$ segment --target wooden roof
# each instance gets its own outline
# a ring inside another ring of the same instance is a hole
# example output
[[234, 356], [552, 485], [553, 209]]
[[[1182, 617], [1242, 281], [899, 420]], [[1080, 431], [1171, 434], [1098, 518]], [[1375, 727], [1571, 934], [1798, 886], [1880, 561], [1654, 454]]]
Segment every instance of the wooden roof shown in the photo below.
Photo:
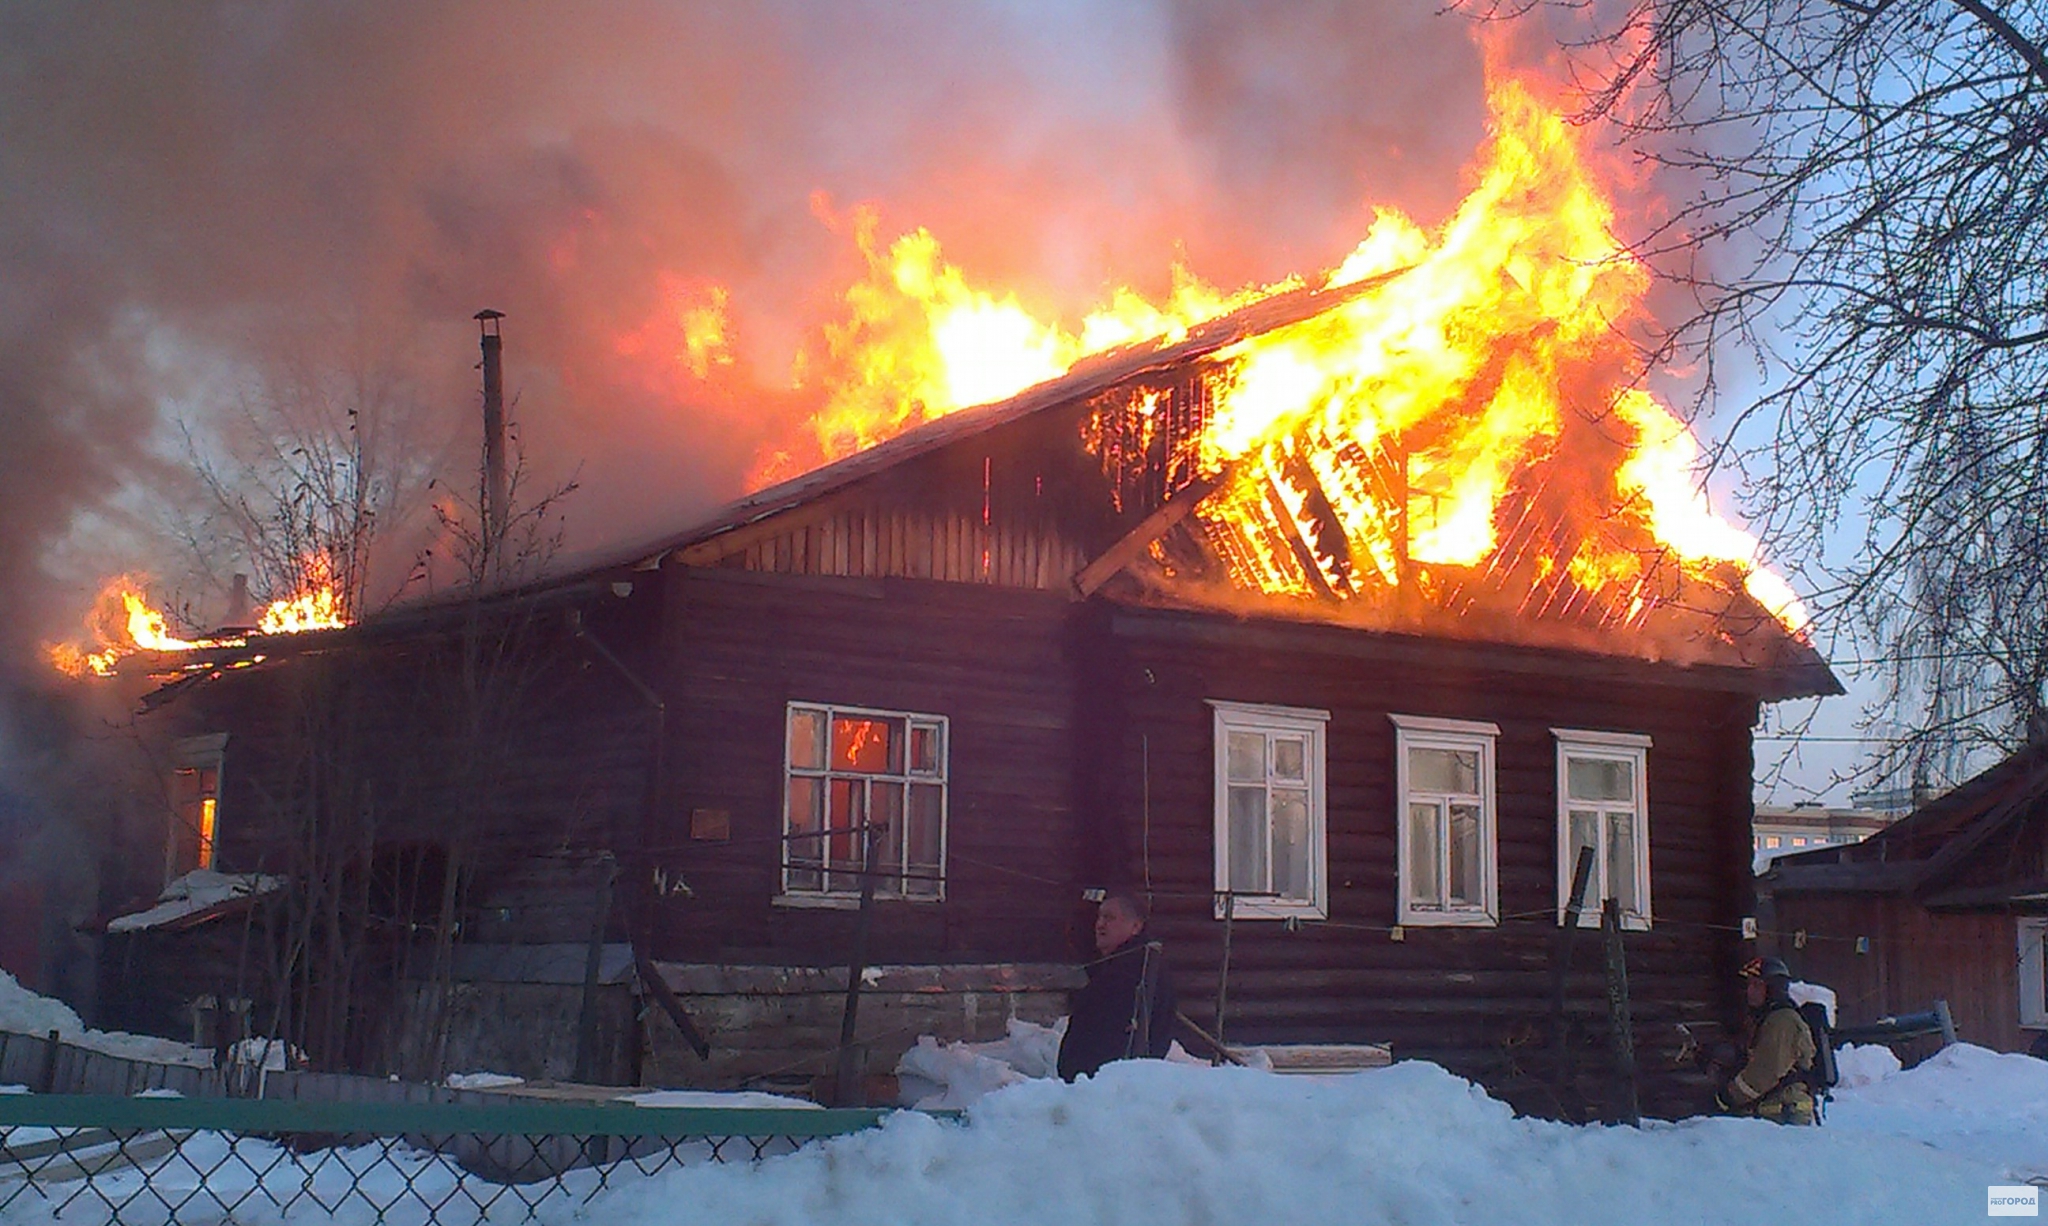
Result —
[[[2021, 827], [2048, 822], [2048, 742], [2038, 740], [1860, 843], [1816, 849], [1779, 857], [1761, 879], [1767, 889], [1777, 894], [1872, 893], [1907, 896], [1929, 907], [1975, 908], [2048, 902], [2048, 871], [2028, 873], [2024, 866], [1985, 862], [2003, 846], [1999, 839]], [[1999, 881], [1962, 884], [1972, 868], [1987, 870]]]

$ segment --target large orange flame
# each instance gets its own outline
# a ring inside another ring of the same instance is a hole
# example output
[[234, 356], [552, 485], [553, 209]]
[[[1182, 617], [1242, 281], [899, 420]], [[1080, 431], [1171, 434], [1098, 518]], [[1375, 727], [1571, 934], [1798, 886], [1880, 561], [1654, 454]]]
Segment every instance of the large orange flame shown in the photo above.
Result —
[[1169, 298], [1158, 304], [1127, 288], [1118, 288], [1072, 332], [1034, 315], [1014, 296], [972, 286], [961, 269], [945, 261], [938, 239], [921, 227], [883, 247], [875, 236], [879, 220], [872, 209], [856, 209], [850, 227], [868, 274], [844, 293], [845, 319], [825, 329], [825, 356], [816, 363], [828, 401], [813, 421], [821, 459], [830, 460], [860, 450], [917, 424], [972, 406], [997, 401], [1065, 372], [1079, 357], [1130, 342], [1184, 335], [1188, 327], [1297, 282], [1226, 294], [1176, 266]]
[[[65, 643], [46, 644], [45, 653], [54, 667], [72, 676], [113, 676], [123, 659], [138, 652], [177, 652], [245, 646], [249, 638], [239, 634], [184, 638], [170, 632], [170, 615], [149, 603], [146, 579], [124, 574], [106, 584], [86, 621], [94, 646]], [[298, 562], [299, 584], [293, 595], [270, 603], [258, 612], [257, 634], [272, 635], [345, 627], [349, 623], [335, 579], [332, 562], [325, 553], [315, 552]]]
[[[1577, 130], [1522, 82], [1505, 77], [1488, 88], [1493, 127], [1462, 206], [1433, 232], [1384, 207], [1361, 243], [1321, 284], [1340, 287], [1398, 269], [1404, 273], [1307, 321], [1250, 338], [1220, 354], [1204, 429], [1184, 467], [1226, 479], [1194, 513], [1222, 547], [1235, 583], [1272, 594], [1351, 597], [1375, 585], [1414, 584], [1413, 570], [1523, 566], [1526, 538], [1503, 560], [1504, 529], [1524, 527], [1532, 498], [1563, 506], [1546, 532], [1563, 551], [1534, 560], [1540, 578], [1563, 575], [1585, 592], [1638, 613], [1658, 558], [1725, 588], [1730, 577], [1789, 628], [1802, 633], [1808, 618], [1790, 586], [1762, 565], [1757, 539], [1714, 513], [1696, 479], [1699, 448], [1684, 424], [1635, 382], [1643, 372], [1627, 329], [1644, 322], [1649, 273], [1614, 235], [1614, 209]], [[845, 295], [848, 320], [829, 332], [828, 404], [815, 422], [824, 459], [842, 455], [959, 408], [1001, 398], [1064, 371], [1080, 356], [1117, 343], [1183, 333], [1188, 326], [1298, 282], [1224, 294], [1181, 272], [1171, 301], [1158, 306], [1125, 289], [1074, 333], [1035, 317], [1013, 296], [979, 288], [943, 259], [936, 238], [919, 229], [882, 248], [872, 214], [860, 214], [854, 235], [870, 272]]]

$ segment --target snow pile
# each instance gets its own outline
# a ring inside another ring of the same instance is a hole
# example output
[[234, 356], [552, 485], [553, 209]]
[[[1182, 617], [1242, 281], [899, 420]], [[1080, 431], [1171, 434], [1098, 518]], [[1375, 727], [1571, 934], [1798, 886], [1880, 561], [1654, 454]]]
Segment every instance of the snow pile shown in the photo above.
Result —
[[525, 1081], [524, 1077], [485, 1071], [449, 1074], [446, 1078], [446, 1084], [449, 1088], [459, 1090], [488, 1090], [523, 1085]]
[[1890, 1048], [1881, 1044], [1852, 1045], [1841, 1046], [1835, 1053], [1839, 1080], [1837, 1093], [1862, 1087], [1898, 1073], [1902, 1070], [1902, 1063]]
[[[703, 1221], [779, 1224], [1017, 1223], [1350, 1222], [1434, 1226], [1497, 1222], [1531, 1226], [1633, 1226], [1645, 1222], [1748, 1226], [1775, 1211], [1790, 1212], [1805, 1226], [1902, 1226], [1982, 1220], [1985, 1188], [2016, 1174], [1999, 1160], [1924, 1145], [1915, 1132], [1785, 1127], [1754, 1120], [1716, 1118], [1628, 1127], [1575, 1126], [1527, 1119], [1438, 1067], [1420, 1061], [1339, 1077], [1284, 1077], [1248, 1070], [1133, 1060], [1075, 1084], [1028, 1078], [976, 1103], [963, 1124], [905, 1112], [880, 1127], [753, 1164], [694, 1164], [643, 1179], [572, 1171], [567, 1195], [550, 1200], [535, 1217], [546, 1226], [598, 1220], [636, 1226]], [[235, 1200], [258, 1169], [279, 1201], [310, 1187], [330, 1203], [357, 1182], [381, 1202], [411, 1182], [430, 1197], [453, 1199], [458, 1172], [445, 1160], [403, 1149], [378, 1162], [367, 1150], [277, 1155], [261, 1140], [243, 1139], [212, 1190]], [[2026, 1074], [1981, 1049], [1950, 1050], [1938, 1065], [1876, 1080], [1838, 1105], [1889, 1097], [1923, 1127], [1933, 1127], [1988, 1075], [2010, 1082]], [[152, 1178], [173, 1199], [226, 1152], [221, 1137], [196, 1136]], [[248, 1226], [279, 1221], [273, 1201], [253, 1195], [234, 1214]], [[47, 1221], [47, 1205], [24, 1199], [0, 1215], [3, 1226]], [[2008, 1084], [2000, 1109], [2023, 1110], [2032, 1091]], [[116, 1195], [140, 1181], [131, 1171], [108, 1175]], [[367, 1206], [351, 1201], [340, 1216], [367, 1221]]]
[[1788, 986], [1790, 998], [1796, 1006], [1816, 1002], [1823, 1006], [1827, 1025], [1831, 1028], [1836, 1025], [1837, 998], [1833, 990], [1824, 986], [1793, 980]]
[[0, 1031], [44, 1037], [51, 1031], [57, 1031], [62, 1041], [108, 1055], [141, 1061], [210, 1068], [215, 1064], [212, 1051], [163, 1038], [88, 1029], [76, 1013], [63, 1002], [28, 991], [8, 972], [0, 971]]
[[1912, 1226], [1980, 1219], [1985, 1186], [2002, 1178], [2003, 1169], [1902, 1139], [1731, 1119], [1702, 1119], [1642, 1128], [1572, 1126], [1526, 1119], [1436, 1066], [1415, 1062], [1343, 1077], [1304, 1078], [1140, 1060], [1115, 1064], [1075, 1085], [1033, 1079], [988, 1096], [969, 1110], [965, 1127], [906, 1112], [875, 1131], [839, 1139], [752, 1167], [696, 1167], [614, 1187], [588, 1206], [593, 1217], [620, 1222], [876, 1223], [1203, 1222], [1519, 1223], [1528, 1226], [1596, 1226], [1670, 1221], [1713, 1226], [1754, 1226], [1762, 1205], [1796, 1202], [1801, 1222]]
[[146, 910], [117, 917], [107, 923], [107, 932], [115, 933], [145, 930], [186, 917], [236, 898], [270, 893], [285, 887], [285, 877], [260, 874], [227, 874], [208, 869], [197, 869], [166, 884], [156, 905]]
[[306, 1058], [303, 1050], [289, 1045], [282, 1039], [253, 1037], [239, 1040], [228, 1047], [228, 1059], [233, 1063], [264, 1072], [282, 1071], [291, 1066], [304, 1067]]
[[993, 1091], [1030, 1080], [1056, 1077], [1059, 1046], [1065, 1033], [1066, 1019], [1058, 1019], [1051, 1027], [1013, 1019], [1006, 1024], [1006, 1038], [984, 1043], [943, 1043], [929, 1035], [919, 1037], [917, 1045], [906, 1052], [896, 1067], [903, 1102], [925, 1110], [965, 1108]]
[[[2002, 1167], [2020, 1179], [2048, 1176], [2048, 1062], [2024, 1055], [1999, 1053], [1967, 1043], [1950, 1045], [1912, 1069], [1878, 1077], [1851, 1088], [1845, 1080], [1827, 1110], [1827, 1127], [1838, 1132], [1910, 1138]], [[1859, 1065], [1878, 1063], [1857, 1047]]]
[[809, 1100], [756, 1091], [716, 1091], [671, 1089], [650, 1091], [629, 1096], [624, 1101], [643, 1107], [686, 1108], [771, 1108], [822, 1109], [819, 1104]]

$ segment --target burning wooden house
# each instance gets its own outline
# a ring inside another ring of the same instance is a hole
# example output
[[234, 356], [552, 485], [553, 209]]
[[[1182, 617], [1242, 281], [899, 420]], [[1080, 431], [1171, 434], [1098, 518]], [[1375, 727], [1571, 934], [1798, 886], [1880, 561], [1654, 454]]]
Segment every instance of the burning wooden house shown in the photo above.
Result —
[[[217, 771], [208, 868], [283, 875], [323, 895], [260, 946], [297, 993], [292, 1036], [339, 1065], [457, 1067], [714, 1085], [834, 1067], [849, 963], [867, 966], [854, 1044], [877, 1073], [919, 1034], [970, 1035], [1062, 1013], [1091, 887], [1146, 891], [1190, 1018], [1235, 1043], [1377, 1042], [1469, 1075], [1531, 1110], [1611, 1106], [1601, 1055], [1561, 1094], [1547, 1058], [1561, 994], [1570, 1049], [1606, 1044], [1606, 1006], [1593, 960], [1558, 984], [1553, 950], [1575, 863], [1590, 848], [1592, 901], [1614, 900], [1625, 936], [1645, 1106], [1672, 1113], [1700, 1105], [1666, 1056], [1687, 1026], [1733, 1025], [1750, 913], [1751, 734], [1762, 703], [1840, 690], [1799, 629], [1797, 603], [1691, 484], [1692, 438], [1654, 399], [1628, 388], [1624, 317], [1644, 283], [1560, 171], [1538, 188], [1484, 179], [1471, 209], [1522, 208], [1530, 225], [1447, 226], [1442, 242], [1383, 226], [1338, 275], [1089, 358], [1009, 399], [941, 416], [750, 497], [704, 523], [541, 586], [326, 631], [192, 652], [161, 709]], [[179, 979], [239, 994], [220, 962]], [[314, 958], [346, 919], [363, 938]], [[348, 770], [318, 747], [351, 743]]]

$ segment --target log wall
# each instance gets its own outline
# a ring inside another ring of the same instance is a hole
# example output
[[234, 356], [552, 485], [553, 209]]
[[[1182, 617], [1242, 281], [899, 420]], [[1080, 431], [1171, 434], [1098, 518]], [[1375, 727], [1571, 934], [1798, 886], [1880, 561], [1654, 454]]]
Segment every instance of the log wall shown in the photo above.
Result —
[[[1084, 707], [1100, 707], [1117, 726], [1086, 773], [1107, 836], [1092, 848], [1096, 870], [1154, 890], [1155, 928], [1166, 940], [1187, 1013], [1213, 1021], [1223, 925], [1212, 916], [1212, 698], [1329, 710], [1327, 791], [1329, 920], [1288, 931], [1275, 920], [1236, 923], [1228, 990], [1228, 1038], [1248, 1042], [1391, 1042], [1398, 1056], [1434, 1059], [1533, 1110], [1558, 1110], [1546, 1097], [1549, 992], [1558, 872], [1554, 726], [1647, 733], [1653, 929], [1625, 935], [1645, 1108], [1679, 1115], [1704, 1108], [1703, 1083], [1672, 1073], [1679, 1021], [1713, 1032], [1734, 1023], [1740, 916], [1748, 913], [1749, 740], [1754, 700], [1685, 686], [1677, 672], [1648, 665], [1602, 664], [1603, 676], [1573, 676], [1570, 656], [1447, 646], [1399, 655], [1383, 648], [1388, 639], [1313, 628], [1275, 629], [1178, 614], [1121, 612], [1098, 621]], [[1471, 929], [1408, 927], [1396, 937], [1395, 731], [1389, 712], [1496, 722], [1500, 927]], [[1596, 1112], [1612, 1107], [1598, 934], [1580, 934], [1570, 988], [1583, 1096]], [[1548, 672], [1517, 671], [1540, 659]]]
[[1882, 895], [1792, 894], [1773, 899], [1776, 949], [1797, 976], [1830, 986], [1837, 994], [1840, 1021], [1846, 1025], [1868, 1024], [1886, 1016], [1925, 1011], [1937, 999], [1948, 1000], [1960, 1039], [2000, 1051], [2026, 1051], [2036, 1034], [2020, 1028], [2016, 919], [2009, 914], [1932, 913], [1910, 899]]
[[[668, 759], [673, 789], [648, 845], [667, 887], [653, 904], [653, 955], [662, 960], [808, 966], [845, 965], [856, 915], [849, 910], [795, 905], [778, 898], [786, 707], [794, 700], [947, 716], [950, 723], [946, 898], [941, 901], [878, 901], [870, 961], [915, 962], [1042, 961], [1067, 957], [1078, 908], [1072, 773], [1074, 676], [1069, 650], [1070, 601], [1049, 594], [902, 579], [864, 580], [777, 575], [676, 565], [666, 575], [669, 623], [662, 677], [670, 709]], [[722, 814], [729, 838], [693, 840], [690, 815], [701, 810]]]

